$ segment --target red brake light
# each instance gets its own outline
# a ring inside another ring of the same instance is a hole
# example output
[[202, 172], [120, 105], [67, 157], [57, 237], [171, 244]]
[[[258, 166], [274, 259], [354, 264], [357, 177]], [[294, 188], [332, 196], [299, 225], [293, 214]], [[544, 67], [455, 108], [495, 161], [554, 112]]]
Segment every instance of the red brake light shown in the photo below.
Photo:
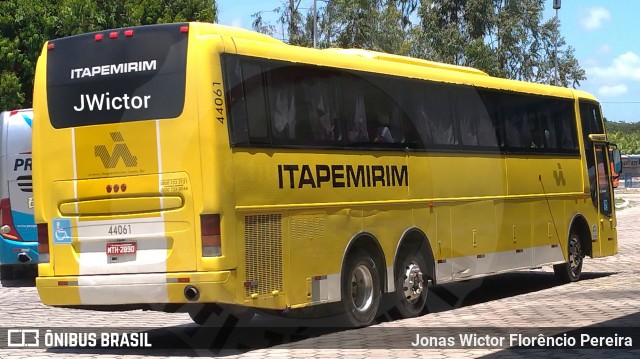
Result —
[[125, 30], [124, 34], [125, 34], [126, 37], [132, 37], [134, 33], [133, 30]]
[[112, 39], [116, 39], [118, 36], [118, 32], [110, 32], [109, 37]]
[[48, 223], [38, 223], [37, 226], [38, 245], [39, 261], [41, 263], [45, 263], [49, 262], [49, 244], [48, 227]]
[[204, 214], [200, 216], [201, 222], [201, 231], [202, 253], [202, 257], [217, 257], [221, 255], [221, 246], [220, 223], [220, 214]]
[[47, 49], [49, 50], [53, 50], [55, 48], [55, 44], [53, 43], [48, 43], [47, 45]]
[[98, 42], [102, 41], [103, 37], [103, 34], [96, 34], [94, 35], [94, 39], [97, 43]]
[[189, 29], [189, 27], [187, 26], [181, 26], [180, 28], [180, 32], [183, 33], [188, 33]]

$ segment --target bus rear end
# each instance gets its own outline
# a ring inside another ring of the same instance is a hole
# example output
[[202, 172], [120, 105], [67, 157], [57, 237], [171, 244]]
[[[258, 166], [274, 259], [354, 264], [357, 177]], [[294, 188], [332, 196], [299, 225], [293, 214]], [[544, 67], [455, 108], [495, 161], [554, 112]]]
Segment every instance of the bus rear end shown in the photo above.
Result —
[[0, 263], [2, 270], [2, 279], [11, 279], [15, 268], [30, 264], [34, 264], [38, 262], [36, 227], [34, 223], [33, 210], [31, 142], [33, 113], [30, 109], [2, 112], [0, 116], [0, 258]]
[[[201, 239], [219, 233], [219, 214], [203, 212], [202, 201], [197, 199], [201, 191], [200, 138], [197, 87], [186, 85], [202, 75], [198, 67], [186, 63], [198, 60], [199, 56], [187, 54], [188, 45], [193, 39], [189, 24], [168, 24], [104, 31], [51, 41], [46, 44], [38, 62], [34, 96], [35, 114], [43, 120], [34, 128], [34, 184], [39, 248], [41, 255], [37, 285], [43, 304], [82, 307], [105, 306], [115, 309], [145, 304], [189, 302], [190, 286], [224, 288], [229, 272], [211, 272], [199, 275], [203, 256], [220, 257], [219, 244]], [[232, 292], [219, 289], [215, 300], [233, 301]]]

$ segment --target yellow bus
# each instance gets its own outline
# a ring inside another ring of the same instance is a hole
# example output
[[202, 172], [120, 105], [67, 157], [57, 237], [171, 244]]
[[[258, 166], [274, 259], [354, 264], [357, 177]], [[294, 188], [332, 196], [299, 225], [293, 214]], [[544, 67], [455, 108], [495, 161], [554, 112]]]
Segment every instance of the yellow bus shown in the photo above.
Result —
[[495, 78], [475, 69], [361, 50], [320, 50], [291, 46], [259, 33], [211, 24], [185, 23], [108, 30], [49, 41], [43, 48], [37, 67], [34, 107], [33, 176], [40, 259], [37, 289], [45, 305], [114, 310], [141, 308], [188, 311], [198, 324], [224, 307], [293, 310], [332, 302], [342, 308], [349, 325], [364, 326], [374, 322], [383, 293], [391, 293], [400, 314], [409, 318], [423, 313], [429, 286], [550, 264], [563, 282], [580, 278], [583, 258], [613, 255], [617, 252], [616, 220], [613, 203], [608, 148], [600, 108], [593, 96], [576, 90]]

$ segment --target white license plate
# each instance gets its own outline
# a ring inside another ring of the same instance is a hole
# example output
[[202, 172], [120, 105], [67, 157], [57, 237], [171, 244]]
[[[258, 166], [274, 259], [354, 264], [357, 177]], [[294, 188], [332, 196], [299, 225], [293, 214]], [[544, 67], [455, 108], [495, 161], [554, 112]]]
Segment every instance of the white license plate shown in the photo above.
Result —
[[137, 247], [135, 242], [112, 242], [106, 244], [106, 255], [125, 255], [136, 254]]

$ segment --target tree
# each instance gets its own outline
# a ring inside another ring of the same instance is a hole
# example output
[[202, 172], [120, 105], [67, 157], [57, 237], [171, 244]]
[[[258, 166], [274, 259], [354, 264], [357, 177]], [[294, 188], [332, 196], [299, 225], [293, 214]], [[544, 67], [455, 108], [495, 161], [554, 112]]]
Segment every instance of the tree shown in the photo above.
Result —
[[[317, 23], [315, 30], [318, 41], [317, 46], [323, 48], [336, 46], [346, 48], [361, 48], [405, 55], [408, 51], [408, 30], [411, 24], [409, 18], [418, 6], [418, 0], [318, 0]], [[282, 6], [271, 11], [283, 15], [278, 18], [278, 23], [285, 25], [288, 31], [285, 37], [288, 43], [312, 47], [314, 31], [314, 18], [313, 9], [307, 9], [307, 15], [303, 17], [299, 6], [301, 1], [283, 0]], [[263, 12], [259, 12], [254, 15], [253, 28], [258, 31], [272, 35], [277, 27], [263, 20]]]
[[[575, 87], [586, 78], [573, 54], [574, 49], [568, 46], [559, 32], [559, 22], [555, 17], [543, 23], [542, 16], [544, 0], [523, 0], [519, 1], [499, 0], [422, 0], [417, 14], [421, 20], [420, 30], [413, 32], [417, 45], [412, 51], [414, 55], [455, 64], [479, 68], [492, 75], [506, 78]], [[558, 72], [556, 77], [556, 58]]]
[[35, 74], [35, 65], [43, 43], [48, 39], [54, 36], [56, 27], [55, 6], [47, 0], [9, 0], [0, 2], [0, 111], [19, 108], [31, 105], [33, 82]]
[[170, 22], [199, 21], [213, 22], [217, 20], [217, 6], [215, 0], [61, 0], [55, 1], [41, 0], [1, 0], [0, 8], [0, 111], [32, 106], [32, 95], [36, 61], [46, 40], [105, 29]]

